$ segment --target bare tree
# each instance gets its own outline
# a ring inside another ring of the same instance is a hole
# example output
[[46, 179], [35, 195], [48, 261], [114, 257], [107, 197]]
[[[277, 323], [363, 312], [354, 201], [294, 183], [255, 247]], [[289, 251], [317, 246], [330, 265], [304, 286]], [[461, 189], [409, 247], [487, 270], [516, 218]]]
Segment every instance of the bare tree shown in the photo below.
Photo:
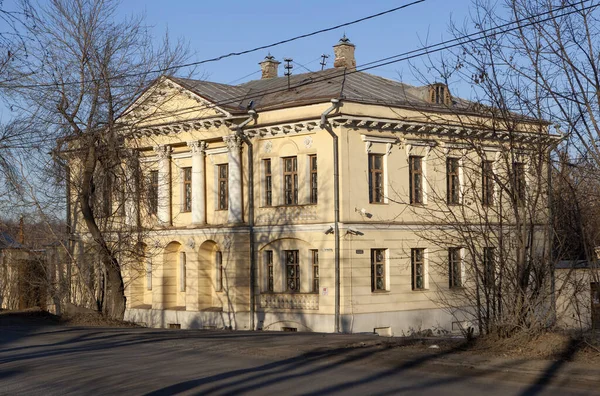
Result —
[[[118, 1], [90, 0], [53, 0], [46, 4], [37, 4], [31, 16], [33, 23], [27, 27], [28, 36], [35, 38], [27, 59], [19, 65], [21, 72], [19, 83], [12, 87], [11, 94], [20, 107], [20, 111], [28, 116], [35, 129], [58, 141], [55, 158], [68, 158], [68, 170], [65, 181], [76, 203], [71, 209], [72, 225], [83, 224], [84, 228], [74, 228], [69, 231], [89, 235], [100, 263], [95, 275], [100, 288], [96, 298], [98, 309], [108, 316], [122, 319], [125, 308], [124, 284], [120, 251], [135, 251], [131, 246], [135, 229], [125, 228], [124, 203], [129, 186], [135, 185], [132, 174], [128, 170], [133, 151], [122, 145], [125, 137], [118, 120], [131, 102], [143, 92], [162, 70], [169, 70], [181, 62], [186, 52], [181, 43], [172, 46], [167, 37], [158, 48], [141, 17], [132, 17], [122, 21], [117, 20]], [[36, 69], [35, 74], [27, 73], [31, 69]], [[123, 249], [125, 240], [128, 247]]]

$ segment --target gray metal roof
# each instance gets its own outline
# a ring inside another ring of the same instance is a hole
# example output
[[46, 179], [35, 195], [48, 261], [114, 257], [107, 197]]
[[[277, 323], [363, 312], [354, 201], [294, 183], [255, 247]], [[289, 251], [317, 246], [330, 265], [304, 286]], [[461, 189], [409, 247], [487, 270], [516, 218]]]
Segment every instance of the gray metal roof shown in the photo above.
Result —
[[[363, 72], [347, 72], [343, 69], [335, 68], [322, 71], [292, 75], [289, 79], [290, 87], [288, 90], [288, 77], [281, 77], [249, 81], [235, 86], [203, 81], [178, 78], [171, 78], [176, 82], [220, 107], [234, 113], [246, 113], [252, 100], [252, 107], [257, 110], [288, 107], [299, 105], [326, 102], [333, 98], [338, 98], [363, 103], [440, 110], [445, 106], [432, 104], [427, 101], [428, 91], [428, 86], [416, 87]], [[454, 107], [460, 107], [467, 111], [468, 101], [454, 99]]]

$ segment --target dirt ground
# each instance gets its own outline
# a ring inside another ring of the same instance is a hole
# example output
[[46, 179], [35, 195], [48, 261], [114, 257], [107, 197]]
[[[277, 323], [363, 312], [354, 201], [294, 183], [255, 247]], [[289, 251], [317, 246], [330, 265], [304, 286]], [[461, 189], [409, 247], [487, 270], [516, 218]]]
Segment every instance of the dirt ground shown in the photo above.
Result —
[[[454, 354], [469, 355], [486, 355], [491, 357], [516, 358], [576, 362], [581, 363], [600, 364], [600, 332], [583, 334], [579, 333], [559, 332], [550, 332], [538, 336], [532, 339], [525, 339], [521, 337], [504, 338], [486, 337], [467, 342], [462, 338], [423, 337], [419, 338], [393, 338], [373, 337], [357, 344], [347, 344], [347, 348], [356, 348], [376, 346], [387, 348], [401, 348], [408, 352], [446, 353], [451, 350]], [[126, 328], [141, 327], [134, 323], [109, 319], [97, 313], [75, 313], [59, 316], [37, 309], [30, 309], [21, 311], [0, 311], [0, 326], [13, 325], [49, 326], [47, 325], [82, 327]]]

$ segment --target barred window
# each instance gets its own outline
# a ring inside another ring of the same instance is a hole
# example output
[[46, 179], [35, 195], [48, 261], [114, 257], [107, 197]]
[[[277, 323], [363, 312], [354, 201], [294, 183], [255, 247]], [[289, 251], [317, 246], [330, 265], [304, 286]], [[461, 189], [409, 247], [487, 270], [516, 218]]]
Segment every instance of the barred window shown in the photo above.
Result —
[[298, 205], [298, 185], [297, 162], [297, 157], [289, 157], [283, 158], [284, 172], [283, 170], [284, 182], [284, 205]]
[[218, 167], [218, 210], [228, 210], [228, 164], [219, 164]]
[[287, 290], [293, 292], [300, 292], [300, 275], [299, 254], [299, 250], [285, 250], [284, 252], [286, 272], [286, 280]]
[[461, 248], [457, 247], [453, 247], [448, 249], [449, 273], [449, 288], [457, 288], [462, 287], [462, 265]]
[[317, 155], [309, 155], [310, 173], [310, 204], [317, 204], [318, 200], [318, 188], [317, 165]]
[[267, 276], [267, 291], [272, 292], [274, 291], [274, 278], [273, 255], [273, 251], [268, 249], [265, 253], [266, 274]]
[[371, 249], [371, 273], [372, 291], [383, 291], [387, 290], [386, 279], [385, 256], [386, 249]]
[[447, 158], [447, 204], [460, 204], [459, 181], [459, 160], [456, 158]]
[[384, 203], [384, 189], [383, 185], [384, 181], [383, 158], [383, 155], [379, 154], [369, 154], [369, 203]]
[[411, 256], [412, 278], [412, 290], [425, 290], [425, 273], [424, 248], [415, 248], [411, 250]]
[[313, 280], [312, 291], [316, 293], [320, 292], [319, 291], [319, 269], [318, 250], [311, 250], [312, 268]]
[[192, 167], [187, 167], [182, 169], [183, 173], [183, 212], [190, 212], [192, 209]]
[[409, 181], [410, 195], [410, 204], [423, 204], [423, 194], [422, 177], [423, 173], [422, 164], [422, 157], [414, 156], [409, 156], [409, 173], [410, 177]]

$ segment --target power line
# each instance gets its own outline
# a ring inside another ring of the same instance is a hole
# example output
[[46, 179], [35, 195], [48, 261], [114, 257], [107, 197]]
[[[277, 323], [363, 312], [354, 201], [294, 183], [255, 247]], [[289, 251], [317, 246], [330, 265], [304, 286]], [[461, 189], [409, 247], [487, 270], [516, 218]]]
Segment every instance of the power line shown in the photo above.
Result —
[[[233, 52], [216, 57], [194, 62], [162, 68], [141, 73], [131, 73], [116, 77], [109, 77], [108, 79], [126, 78], [139, 76], [154, 73], [163, 73], [172, 70], [194, 66], [212, 62], [216, 62], [226, 58], [243, 55], [254, 52], [270, 48], [309, 37], [341, 28], [362, 22], [395, 12], [426, 1], [427, 0], [415, 0], [413, 2], [361, 18], [351, 21], [297, 36], [288, 39], [282, 40], [269, 44], [238, 52]], [[53, 87], [57, 85], [76, 85], [83, 84], [107, 80], [94, 79], [85, 81], [67, 82], [60, 84], [51, 83], [14, 86], [7, 88], [26, 88], [49, 87]]]
[[[506, 33], [531, 26], [575, 13], [592, 9], [600, 6], [600, 4], [593, 4], [588, 6], [563, 13], [559, 15], [554, 15], [547, 18], [531, 21], [525, 24], [520, 24], [523, 22], [557, 12], [575, 6], [571, 4], [558, 8], [487, 29], [482, 31], [466, 35], [395, 55], [383, 58], [360, 65], [354, 70], [342, 70], [334, 75], [301, 82], [300, 84], [292, 85], [290, 89], [298, 88], [338, 78], [342, 76], [373, 69], [383, 66], [403, 61], [438, 52], [474, 42], [494, 35]], [[190, 111], [195, 111], [212, 108], [218, 106], [237, 102], [246, 98], [246, 94], [220, 101], [216, 101], [203, 107], [190, 109]], [[252, 92], [253, 96], [272, 94], [287, 91], [287, 86], [283, 88], [275, 88]], [[497, 29], [517, 24], [517, 26], [502, 30]]]

